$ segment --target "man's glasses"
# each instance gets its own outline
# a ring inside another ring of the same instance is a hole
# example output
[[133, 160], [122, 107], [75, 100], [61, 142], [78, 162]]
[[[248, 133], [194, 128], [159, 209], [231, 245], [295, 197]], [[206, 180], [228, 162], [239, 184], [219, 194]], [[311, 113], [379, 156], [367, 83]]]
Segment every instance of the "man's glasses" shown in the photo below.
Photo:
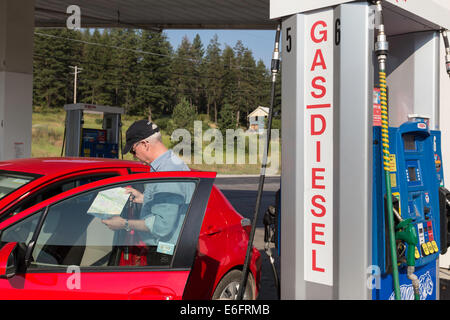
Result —
[[136, 143], [135, 143], [130, 151], [130, 152], [134, 157], [136, 154], [136, 149], [139, 144], [144, 142], [145, 141], [140, 141]]

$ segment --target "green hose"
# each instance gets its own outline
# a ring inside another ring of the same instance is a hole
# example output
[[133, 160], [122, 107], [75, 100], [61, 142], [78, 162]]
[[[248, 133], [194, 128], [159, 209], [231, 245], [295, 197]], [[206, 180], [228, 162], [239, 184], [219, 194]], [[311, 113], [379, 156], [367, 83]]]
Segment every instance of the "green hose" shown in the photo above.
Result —
[[386, 74], [384, 69], [379, 71], [380, 92], [382, 127], [382, 142], [383, 148], [382, 148], [384, 163], [384, 167], [387, 198], [387, 214], [390, 248], [393, 270], [393, 283], [396, 300], [400, 300], [400, 294], [399, 275], [397, 263], [397, 255], [395, 234], [394, 219], [390, 173], [390, 168], [388, 124], [388, 109], [386, 87]]

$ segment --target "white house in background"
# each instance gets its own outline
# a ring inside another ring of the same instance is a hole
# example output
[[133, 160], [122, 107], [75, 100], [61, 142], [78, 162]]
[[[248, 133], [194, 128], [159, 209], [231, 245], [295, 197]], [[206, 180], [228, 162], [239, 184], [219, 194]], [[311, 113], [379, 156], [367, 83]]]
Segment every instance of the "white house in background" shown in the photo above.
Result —
[[265, 128], [265, 118], [266, 120], [269, 114], [269, 108], [267, 107], [258, 106], [255, 110], [248, 115], [249, 127], [248, 132], [262, 133]]

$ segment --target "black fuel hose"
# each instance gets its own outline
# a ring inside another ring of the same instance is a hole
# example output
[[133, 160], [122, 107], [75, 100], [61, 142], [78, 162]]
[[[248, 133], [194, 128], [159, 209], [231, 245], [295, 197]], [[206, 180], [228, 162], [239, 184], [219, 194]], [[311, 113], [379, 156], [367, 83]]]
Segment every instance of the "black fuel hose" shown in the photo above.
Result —
[[271, 133], [273, 109], [275, 98], [275, 91], [276, 77], [279, 72], [280, 65], [279, 48], [281, 26], [280, 23], [277, 27], [275, 39], [275, 46], [271, 66], [272, 77], [271, 92], [271, 99], [268, 118], [268, 124], [265, 147], [263, 155], [256, 202], [253, 220], [252, 221], [251, 232], [250, 232], [245, 261], [243, 266], [242, 277], [239, 287], [236, 300], [242, 300], [245, 291], [249, 273], [249, 267], [251, 259], [254, 238], [256, 229], [256, 225], [258, 214], [260, 207], [264, 184], [266, 167], [267, 165], [268, 152], [271, 138]]

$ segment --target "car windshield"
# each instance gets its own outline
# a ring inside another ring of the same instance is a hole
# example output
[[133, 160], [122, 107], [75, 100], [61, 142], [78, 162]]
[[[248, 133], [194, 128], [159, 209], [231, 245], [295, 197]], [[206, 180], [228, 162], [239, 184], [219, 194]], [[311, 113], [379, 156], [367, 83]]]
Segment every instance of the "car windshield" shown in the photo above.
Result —
[[7, 195], [16, 190], [20, 188], [34, 179], [36, 178], [32, 176], [28, 176], [20, 174], [0, 173], [0, 199], [4, 198]]

